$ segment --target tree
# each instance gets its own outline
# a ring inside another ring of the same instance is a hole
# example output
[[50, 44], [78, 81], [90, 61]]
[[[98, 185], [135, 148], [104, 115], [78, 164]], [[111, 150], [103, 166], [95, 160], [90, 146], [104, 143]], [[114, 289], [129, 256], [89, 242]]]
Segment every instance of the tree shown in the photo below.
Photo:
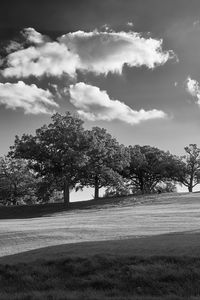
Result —
[[170, 193], [177, 192], [176, 183], [172, 181], [167, 181], [160, 183], [157, 185], [156, 185], [154, 189], [155, 193]]
[[39, 201], [43, 202], [41, 203], [46, 203], [50, 201], [50, 197], [52, 196], [53, 192], [60, 189], [59, 187], [56, 178], [52, 175], [54, 174], [47, 174], [46, 176], [42, 176], [38, 182], [37, 186], [36, 193], [35, 193], [38, 200]]
[[11, 149], [11, 156], [28, 159], [32, 168], [43, 177], [50, 178], [54, 177], [54, 179], [57, 183], [58, 187], [62, 189], [64, 194], [64, 202], [67, 207], [70, 201], [70, 191], [80, 180], [81, 172], [87, 161], [86, 151], [88, 148], [87, 137], [83, 127], [83, 122], [80, 118], [73, 116], [68, 112], [64, 116], [57, 113], [52, 116], [52, 123], [43, 126], [36, 130], [35, 136], [24, 134], [21, 138], [16, 137], [14, 146]]
[[115, 185], [123, 179], [119, 173], [124, 167], [128, 165], [129, 161], [129, 155], [125, 147], [119, 144], [116, 139], [111, 136], [104, 128], [94, 127], [89, 131], [87, 131], [89, 147], [87, 152], [88, 160], [84, 170], [85, 174], [83, 177], [82, 185], [94, 187], [95, 191], [94, 196], [95, 200], [99, 198], [99, 188]]
[[121, 176], [119, 181], [114, 182], [114, 184], [107, 187], [104, 194], [104, 197], [111, 197], [126, 196], [131, 194], [129, 186], [124, 178]]
[[35, 174], [29, 169], [27, 161], [23, 159], [17, 159], [9, 157], [1, 157], [0, 160], [0, 198], [5, 202], [10, 202], [16, 204], [18, 199], [23, 197], [32, 191], [36, 189], [36, 185], [37, 181]]
[[165, 152], [155, 147], [147, 146], [141, 146], [137, 145], [135, 146], [129, 146], [130, 156], [130, 164], [124, 171], [126, 177], [130, 180], [133, 190], [139, 191], [143, 193], [148, 193], [152, 192], [157, 184], [163, 182], [170, 180], [177, 180], [177, 172], [180, 161], [177, 157], [172, 155], [168, 152]]
[[184, 185], [187, 187], [189, 192], [192, 192], [194, 187], [199, 183], [200, 183], [200, 150], [197, 146], [196, 144], [190, 144], [184, 148], [186, 153], [187, 154], [182, 157], [181, 156], [182, 162], [182, 168], [180, 168], [179, 177], [179, 181]]

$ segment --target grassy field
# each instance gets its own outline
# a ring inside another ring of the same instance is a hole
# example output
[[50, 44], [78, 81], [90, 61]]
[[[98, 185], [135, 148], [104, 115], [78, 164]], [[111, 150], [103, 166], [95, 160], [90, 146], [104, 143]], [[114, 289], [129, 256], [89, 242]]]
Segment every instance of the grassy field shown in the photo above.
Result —
[[8, 209], [15, 213], [20, 208], [8, 208], [7, 212], [1, 210], [0, 231], [0, 300], [42, 299], [93, 300], [123, 300], [128, 299], [143, 300], [167, 300], [200, 299], [200, 194], [169, 194], [160, 196], [133, 197], [105, 200], [101, 202], [84, 202], [73, 205], [69, 211], [64, 211], [62, 207], [55, 207], [55, 211], [49, 206], [35, 208], [35, 213], [21, 219], [16, 214], [16, 218], [7, 219]]
[[[184, 194], [180, 195], [174, 194], [163, 195], [159, 196], [131, 197], [119, 199], [102, 200], [102, 204], [92, 201], [88, 203], [81, 203], [69, 211], [49, 212], [49, 206], [44, 210], [41, 217], [20, 218], [16, 219], [3, 219], [4, 210], [0, 211], [2, 218], [0, 221], [0, 239], [1, 243], [0, 250], [0, 256], [8, 255], [49, 246], [53, 246], [72, 243], [95, 241], [127, 239], [136, 237], [158, 235], [169, 233], [184, 232], [188, 231], [193, 232], [198, 232], [200, 228], [200, 194]], [[10, 208], [6, 207], [7, 210], [20, 209], [20, 207], [16, 208]], [[34, 208], [41, 212], [40, 207]]]
[[136, 299], [145, 300], [199, 299], [200, 295], [200, 258], [174, 257], [153, 257], [149, 258], [130, 256], [111, 256], [91, 256], [87, 258], [83, 258], [79, 257], [73, 258], [68, 257], [64, 259], [32, 262], [14, 265], [0, 265], [0, 300], [50, 299], [85, 300], [109, 300]]
[[177, 233], [175, 234], [168, 234], [151, 236], [136, 238], [132, 238], [116, 240], [99, 241], [75, 243], [71, 243], [47, 247], [39, 248], [29, 251], [19, 253], [12, 255], [8, 255], [0, 257], [0, 264], [32, 263], [37, 260], [55, 260], [64, 259], [67, 257], [84, 257], [86, 258], [97, 255], [104, 256], [116, 255], [125, 256], [141, 256], [145, 257], [160, 256], [171, 257], [169, 256], [200, 257], [200, 233]]

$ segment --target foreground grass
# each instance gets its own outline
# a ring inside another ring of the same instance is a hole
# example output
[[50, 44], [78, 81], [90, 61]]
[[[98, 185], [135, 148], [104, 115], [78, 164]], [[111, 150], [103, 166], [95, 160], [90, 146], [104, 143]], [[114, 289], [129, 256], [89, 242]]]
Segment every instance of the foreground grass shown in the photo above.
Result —
[[96, 255], [88, 257], [66, 257], [65, 259], [45, 261], [38, 261], [13, 265], [0, 265], [0, 300], [47, 299], [88, 300], [126, 300], [134, 299], [137, 300], [163, 300], [200, 299], [200, 258], [184, 257], [145, 257], [109, 255], [105, 256]]

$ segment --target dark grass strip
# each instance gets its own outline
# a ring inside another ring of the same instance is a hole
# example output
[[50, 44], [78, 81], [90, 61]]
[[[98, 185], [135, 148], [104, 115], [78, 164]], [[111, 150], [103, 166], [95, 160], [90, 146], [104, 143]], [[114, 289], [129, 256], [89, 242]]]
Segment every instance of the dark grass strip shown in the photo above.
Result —
[[0, 299], [66, 299], [96, 300], [103, 299], [113, 299], [117, 300], [128, 299], [144, 300], [195, 299], [200, 299], [200, 258], [182, 257], [153, 257], [147, 258], [139, 257], [105, 256], [92, 256], [88, 258], [68, 258], [60, 260], [42, 261], [38, 261], [30, 263], [22, 263], [14, 265], [0, 265]]

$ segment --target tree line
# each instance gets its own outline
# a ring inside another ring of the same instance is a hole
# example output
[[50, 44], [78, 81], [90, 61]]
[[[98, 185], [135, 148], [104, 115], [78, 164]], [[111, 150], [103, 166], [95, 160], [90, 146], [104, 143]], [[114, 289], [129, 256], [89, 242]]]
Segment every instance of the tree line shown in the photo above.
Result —
[[79, 117], [68, 112], [63, 115], [57, 113], [52, 116], [50, 123], [36, 130], [35, 135], [25, 134], [20, 137], [16, 136], [14, 143], [6, 157], [0, 158], [0, 200], [5, 201], [9, 200], [15, 205], [18, 198], [23, 198], [26, 202], [36, 200], [47, 201], [54, 191], [62, 191], [65, 205], [68, 206], [70, 202], [70, 191], [73, 189], [77, 190], [86, 187], [90, 187], [94, 188], [94, 199], [99, 198], [99, 189], [105, 187], [107, 195], [123, 195], [133, 193], [150, 193], [161, 190], [163, 182], [170, 192], [177, 183], [184, 184], [191, 193], [194, 186], [200, 182], [200, 150], [195, 143], [185, 147], [185, 155], [180, 157], [172, 154], [168, 151], [161, 150], [156, 147], [135, 145], [131, 145], [127, 147], [120, 143], [109, 133], [104, 128], [94, 127], [90, 130], [84, 129], [84, 122]]

